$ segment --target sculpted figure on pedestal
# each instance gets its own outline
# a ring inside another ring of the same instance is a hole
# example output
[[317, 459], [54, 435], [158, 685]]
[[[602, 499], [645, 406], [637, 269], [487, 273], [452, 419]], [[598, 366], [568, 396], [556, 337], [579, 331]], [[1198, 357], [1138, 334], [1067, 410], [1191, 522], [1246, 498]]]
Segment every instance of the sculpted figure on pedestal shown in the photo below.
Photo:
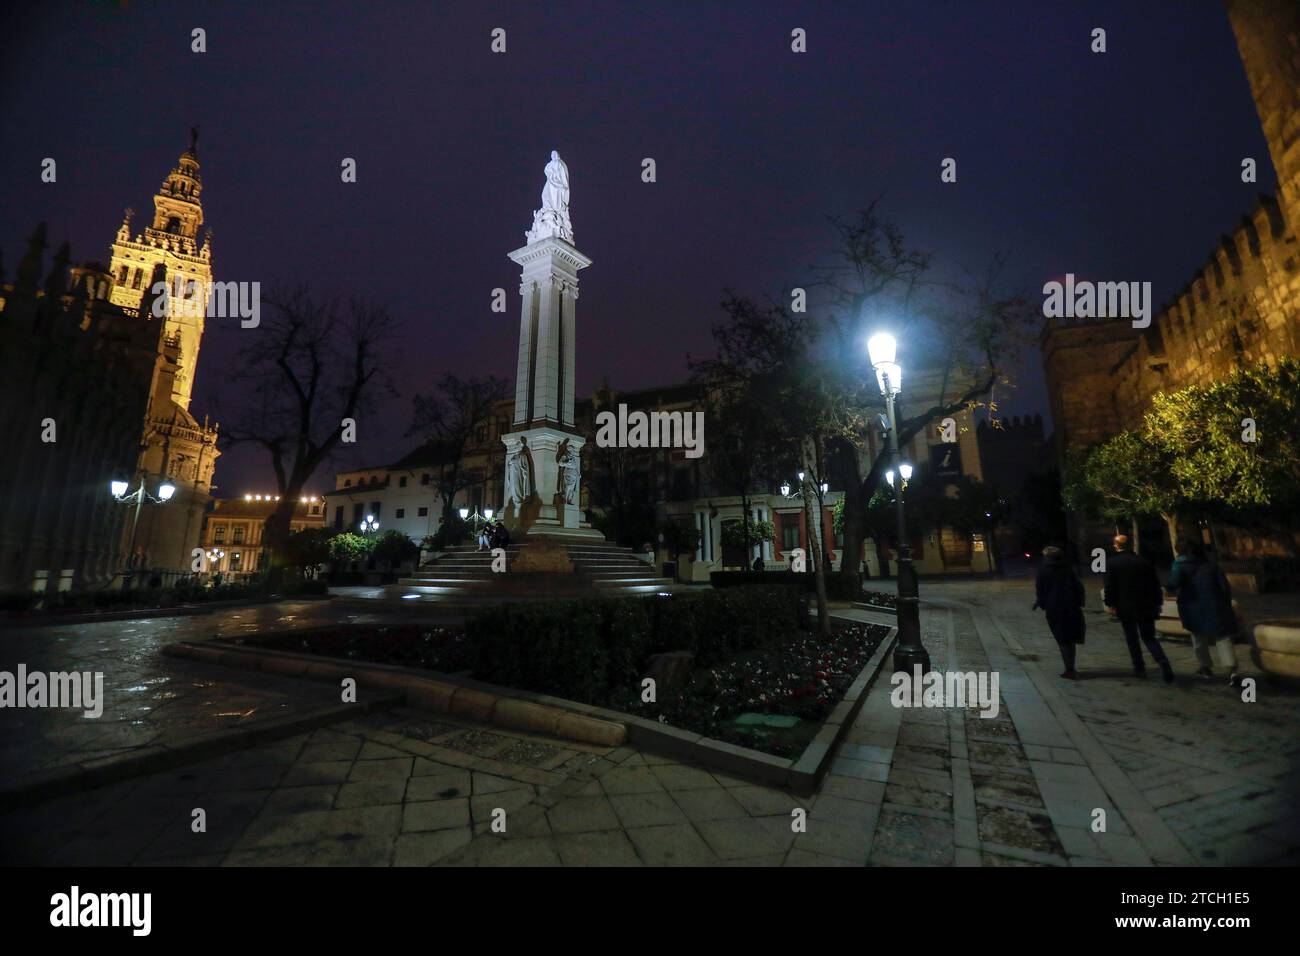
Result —
[[562, 496], [566, 504], [572, 505], [577, 504], [580, 475], [580, 458], [567, 439], [561, 445], [556, 456], [560, 467], [557, 485], [557, 490]]
[[526, 234], [526, 240], [530, 243], [543, 238], [556, 237], [573, 242], [573, 232], [569, 212], [570, 192], [568, 167], [553, 149], [550, 162], [545, 167], [546, 183], [542, 192], [542, 207], [535, 212], [533, 227]]

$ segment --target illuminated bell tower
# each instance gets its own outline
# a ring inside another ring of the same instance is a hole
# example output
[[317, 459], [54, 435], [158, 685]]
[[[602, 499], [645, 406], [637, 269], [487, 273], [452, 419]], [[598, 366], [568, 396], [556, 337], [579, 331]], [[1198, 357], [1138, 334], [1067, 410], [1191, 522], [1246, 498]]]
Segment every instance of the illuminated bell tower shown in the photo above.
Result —
[[198, 233], [204, 217], [200, 200], [202, 184], [197, 157], [198, 127], [192, 129], [190, 143], [152, 200], [155, 208], [152, 225], [131, 237], [132, 210], [128, 208], [111, 248], [111, 271], [115, 279], [111, 302], [129, 309], [138, 309], [147, 283], [155, 265], [161, 263], [166, 268], [171, 299], [165, 337], [180, 342], [179, 368], [174, 381], [172, 398], [182, 409], [189, 409], [211, 282], [211, 256], [210, 231], [200, 246]]

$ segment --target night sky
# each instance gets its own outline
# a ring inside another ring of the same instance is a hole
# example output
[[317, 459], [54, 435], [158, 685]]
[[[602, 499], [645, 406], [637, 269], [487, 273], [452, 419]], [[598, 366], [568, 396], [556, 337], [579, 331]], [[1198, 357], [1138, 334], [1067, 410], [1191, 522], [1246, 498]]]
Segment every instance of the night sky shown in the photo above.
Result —
[[[48, 220], [52, 242], [71, 240], [74, 259], [106, 261], [124, 206], [136, 209], [136, 228], [152, 217], [152, 196], [199, 124], [205, 226], [211, 226], [216, 280], [307, 283], [384, 302], [403, 320], [398, 398], [381, 421], [362, 421], [357, 446], [336, 467], [385, 463], [408, 450], [409, 397], [449, 370], [513, 378], [518, 329], [518, 269], [505, 255], [521, 245], [539, 199], [549, 150], [558, 149], [570, 168], [575, 244], [595, 261], [582, 275], [578, 315], [578, 395], [602, 382], [629, 389], [684, 380], [687, 354], [707, 354], [723, 288], [772, 296], [807, 280], [807, 267], [834, 252], [825, 216], [849, 215], [879, 194], [912, 243], [932, 250], [945, 269], [981, 270], [995, 249], [1011, 253], [1014, 278], [1037, 295], [1044, 281], [1068, 272], [1110, 280], [1152, 280], [1157, 304], [1179, 288], [1275, 178], [1226, 15], [1219, 2], [726, 4], [152, 3], [45, 3], [0, 14], [0, 131], [0, 243], [9, 280], [35, 223]], [[232, 400], [226, 380], [245, 331], [231, 321], [209, 320], [192, 411], [200, 418]], [[225, 454], [215, 475], [220, 496], [274, 490], [265, 455], [252, 449]], [[1037, 355], [1031, 355], [1004, 412], [1047, 412]], [[1241, 157], [1259, 160], [1259, 184], [1240, 183]], [[939, 162], [957, 158], [958, 184], [940, 183]], [[1090, 53], [1090, 30], [1107, 28], [1108, 53]], [[357, 158], [358, 183], [340, 182], [341, 158]], [[206, 28], [208, 53], [190, 53], [190, 30]], [[45, 156], [58, 160], [58, 184], [39, 182]], [[809, 53], [790, 52], [792, 28], [807, 29]], [[508, 314], [489, 311], [494, 287], [510, 294]], [[490, 53], [490, 31], [506, 28], [508, 53]], [[658, 161], [658, 183], [640, 181], [642, 158]], [[332, 467], [314, 478], [313, 491], [332, 486]]]

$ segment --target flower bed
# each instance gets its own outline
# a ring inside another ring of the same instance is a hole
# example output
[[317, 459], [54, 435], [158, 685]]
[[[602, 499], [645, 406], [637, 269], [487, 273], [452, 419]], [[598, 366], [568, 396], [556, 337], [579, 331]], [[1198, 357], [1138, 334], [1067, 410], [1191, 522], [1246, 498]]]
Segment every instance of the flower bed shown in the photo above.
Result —
[[[406, 625], [386, 627], [348, 626], [235, 638], [235, 643], [337, 658], [421, 668], [444, 673], [468, 673], [480, 680], [522, 690], [536, 691], [655, 720], [710, 737], [785, 757], [798, 756], [889, 631], [885, 626], [853, 622], [840, 625], [827, 639], [801, 628], [787, 588], [766, 595], [735, 589], [719, 596], [710, 594], [503, 606], [487, 610], [470, 621], [463, 631]], [[641, 702], [641, 685], [649, 655], [667, 650], [690, 650], [696, 669], [673, 688], [660, 688], [657, 703]]]
[[891, 610], [897, 609], [897, 595], [884, 592], [863, 590], [861, 593], [859, 600], [863, 603], [873, 606]]
[[[713, 738], [779, 756], [792, 757], [799, 755], [890, 629], [881, 625], [853, 622], [837, 627], [827, 639], [808, 631], [779, 646], [747, 652], [712, 667], [697, 669], [681, 688], [662, 694], [656, 704], [642, 703], [639, 687], [614, 694], [608, 706], [634, 715], [654, 719]], [[756, 721], [757, 716], [795, 718], [793, 723]]]

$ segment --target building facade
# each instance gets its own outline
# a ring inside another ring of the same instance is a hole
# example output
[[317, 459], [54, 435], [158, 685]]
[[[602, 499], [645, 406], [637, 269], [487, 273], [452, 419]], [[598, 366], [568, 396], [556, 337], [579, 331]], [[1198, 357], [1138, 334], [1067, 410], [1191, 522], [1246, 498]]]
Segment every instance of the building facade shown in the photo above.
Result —
[[[1071, 448], [1088, 448], [1138, 424], [1155, 393], [1210, 383], [1245, 365], [1276, 362], [1279, 357], [1300, 355], [1300, 105], [1300, 6], [1284, 0], [1229, 0], [1229, 16], [1279, 182], [1278, 196], [1266, 196], [1231, 232], [1220, 237], [1213, 253], [1172, 301], [1160, 308], [1146, 329], [1134, 329], [1128, 320], [1046, 321], [1040, 344], [1055, 431], [1056, 453], [1061, 460]], [[1108, 529], [1084, 525], [1077, 536], [1077, 545], [1085, 551], [1104, 542]], [[1246, 556], [1266, 542], [1233, 533], [1234, 556]]]
[[[265, 524], [277, 506], [280, 496], [250, 493], [236, 498], [214, 500], [212, 507], [205, 517], [200, 543], [205, 553], [205, 566], [207, 574], [235, 580], [263, 569], [265, 551], [263, 540]], [[302, 497], [291, 519], [290, 530], [294, 532], [325, 526], [325, 502], [315, 495]]]
[[48, 274], [43, 267], [46, 233], [43, 223], [31, 237], [12, 284], [0, 277], [0, 374], [10, 395], [21, 397], [0, 406], [0, 440], [7, 461], [0, 471], [0, 591], [85, 590], [108, 585], [126, 561], [133, 509], [112, 497], [109, 483], [133, 476], [140, 454], [141, 430], [154, 395], [170, 386], [178, 344], [166, 336], [165, 326], [113, 302], [113, 277], [97, 263], [69, 269], [70, 251], [66, 242], [58, 249]]
[[[453, 484], [462, 485], [453, 496], [453, 510], [466, 509], [472, 514], [491, 510], [499, 513], [503, 500], [505, 448], [501, 440], [512, 428], [513, 401], [498, 401], [491, 414], [476, 429], [459, 460], [436, 442], [424, 443], [398, 461], [336, 473], [334, 489], [323, 496], [327, 526], [336, 531], [357, 530], [365, 517], [373, 517], [379, 524], [379, 531], [400, 530], [418, 544], [438, 530], [443, 512], [443, 496], [440, 489]], [[448, 472], [455, 467], [462, 477], [453, 482]]]
[[[783, 473], [776, 463], [764, 463], [746, 500], [729, 490], [713, 471], [708, 453], [693, 459], [681, 448], [602, 448], [597, 441], [596, 414], [603, 409], [624, 405], [631, 411], [689, 414], [706, 408], [700, 387], [681, 384], [626, 392], [607, 389], [575, 402], [573, 427], [585, 440], [581, 453], [580, 513], [599, 528], [603, 514], [632, 502], [646, 508], [644, 539], [629, 542], [638, 552], [648, 543], [663, 561], [677, 561], [680, 580], [707, 581], [710, 572], [751, 566], [760, 555], [768, 569], [777, 570], [790, 566], [794, 549], [814, 550], [793, 464]], [[441, 518], [440, 470], [452, 466], [449, 456], [436, 445], [425, 444], [398, 462], [337, 473], [334, 490], [325, 494], [327, 526], [335, 530], [357, 530], [364, 518], [374, 517], [381, 531], [397, 529], [418, 543], [438, 530]], [[506, 400], [482, 423], [458, 465], [469, 485], [457, 492], [452, 507], [474, 513], [501, 512], [505, 483], [501, 436], [509, 433], [514, 419], [513, 401]], [[951, 480], [983, 477], [977, 432], [970, 410], [954, 414], [957, 442], [945, 442], [938, 421], [917, 435], [902, 452], [921, 472], [936, 470]], [[912, 539], [913, 556], [921, 573], [989, 571], [981, 535], [960, 534], [949, 528], [930, 528]], [[821, 515], [822, 533], [834, 568], [855, 569], [854, 558], [843, 553], [843, 536], [834, 530], [833, 514], [844, 493], [832, 467], [827, 490], [813, 510]], [[747, 502], [753, 520], [774, 524], [775, 539], [745, 551], [723, 546], [725, 525], [742, 523]], [[655, 527], [672, 520], [698, 529], [699, 545], [691, 556], [672, 556], [661, 549]], [[932, 405], [942, 386], [942, 376], [919, 370], [910, 376], [909, 394], [918, 405]], [[862, 475], [882, 449], [880, 434], [873, 432], [857, 452]], [[880, 554], [870, 540], [857, 558], [872, 576], [881, 573]], [[709, 424], [712, 441], [725, 441], [726, 422]], [[781, 493], [782, 480], [793, 486], [790, 497]]]

